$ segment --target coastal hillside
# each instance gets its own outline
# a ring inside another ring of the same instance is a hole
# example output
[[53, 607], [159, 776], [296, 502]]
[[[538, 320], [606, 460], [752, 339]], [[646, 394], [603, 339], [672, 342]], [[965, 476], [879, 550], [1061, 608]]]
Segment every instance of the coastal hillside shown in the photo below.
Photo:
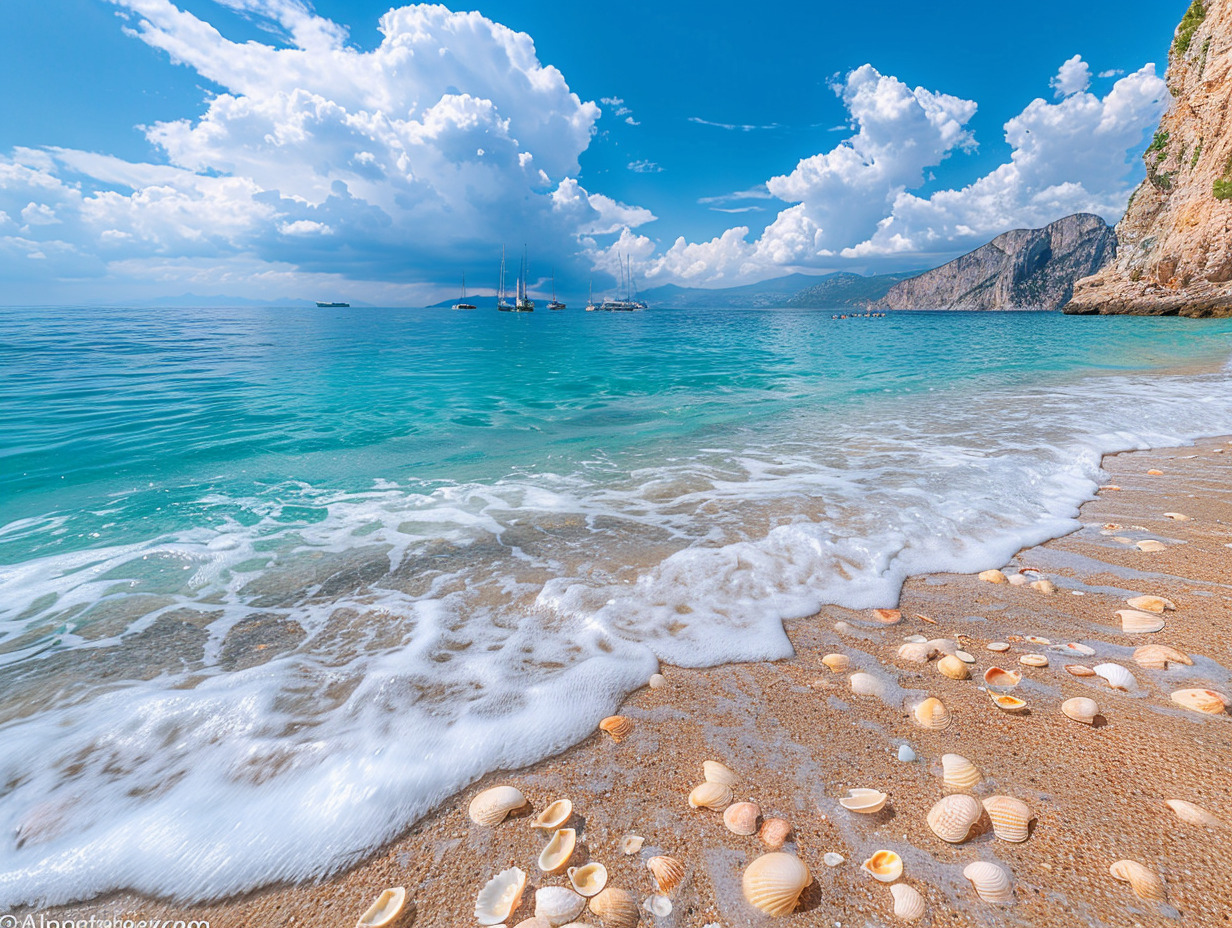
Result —
[[1166, 77], [1176, 105], [1165, 115], [1145, 155], [1147, 177], [1135, 192], [1117, 229], [1119, 248], [1116, 260], [1092, 278], [1079, 282], [1065, 312], [1074, 314], [1115, 313], [1196, 316], [1232, 316], [1232, 127], [1228, 120], [1229, 101], [1232, 97], [1232, 0], [1194, 0], [1174, 34]]
[[912, 274], [900, 273], [867, 277], [852, 273], [838, 272], [819, 276], [800, 274], [793, 274], [748, 285], [719, 289], [693, 288], [667, 285], [650, 289], [641, 294], [652, 306], [666, 308], [706, 307], [711, 308], [758, 308], [781, 307], [818, 308], [852, 308], [880, 298], [893, 286]]
[[1069, 301], [1075, 281], [1100, 269], [1116, 253], [1116, 235], [1098, 215], [1074, 214], [1035, 230], [1015, 230], [1002, 234], [985, 245], [942, 266], [894, 285], [874, 307], [885, 309], [1000, 310], [1019, 309], [1056, 310]]

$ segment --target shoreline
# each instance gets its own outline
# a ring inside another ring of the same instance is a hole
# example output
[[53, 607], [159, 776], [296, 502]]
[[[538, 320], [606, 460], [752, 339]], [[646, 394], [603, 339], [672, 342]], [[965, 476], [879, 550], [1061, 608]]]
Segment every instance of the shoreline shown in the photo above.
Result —
[[[815, 881], [790, 923], [817, 925], [868, 919], [894, 923], [890, 890], [860, 871], [860, 862], [881, 847], [896, 850], [905, 862], [904, 879], [924, 895], [934, 925], [1081, 925], [1176, 922], [1108, 876], [1108, 865], [1121, 858], [1136, 858], [1164, 875], [1171, 905], [1191, 924], [1216, 924], [1227, 870], [1208, 863], [1232, 847], [1228, 829], [1206, 833], [1177, 821], [1162, 799], [1185, 797], [1232, 823], [1232, 802], [1218, 784], [1232, 764], [1229, 730], [1204, 727], [1229, 721], [1186, 713], [1167, 699], [1171, 689], [1202, 685], [1228, 692], [1229, 645], [1220, 632], [1232, 619], [1232, 588], [1221, 580], [1232, 557], [1232, 483], [1217, 476], [1232, 467], [1227, 438], [1200, 440], [1189, 446], [1108, 455], [1102, 465], [1120, 491], [1103, 491], [1080, 509], [1081, 530], [1018, 553], [1009, 564], [1038, 569], [1059, 588], [1053, 595], [965, 575], [929, 574], [908, 579], [900, 597], [902, 624], [879, 628], [868, 613], [828, 606], [815, 616], [785, 624], [797, 654], [788, 660], [689, 670], [664, 666], [665, 688], [636, 690], [618, 711], [634, 720], [634, 733], [619, 746], [601, 733], [525, 770], [488, 775], [428, 815], [396, 841], [319, 885], [268, 888], [215, 904], [183, 906], [120, 893], [90, 903], [41, 910], [55, 918], [201, 919], [213, 928], [255, 925], [351, 925], [384, 887], [406, 885], [410, 903], [397, 926], [471, 924], [475, 893], [492, 874], [516, 864], [531, 877], [511, 926], [533, 914], [533, 887], [568, 884], [534, 867], [543, 840], [521, 818], [487, 830], [468, 821], [465, 807], [480, 788], [504, 782], [521, 788], [537, 812], [561, 795], [573, 799], [579, 844], [571, 866], [592, 858], [606, 864], [613, 884], [644, 900], [654, 886], [642, 859], [660, 852], [679, 858], [689, 871], [667, 919], [643, 914], [643, 924], [738, 926], [765, 922], [741, 898], [740, 873], [765, 846], [727, 831], [717, 813], [692, 810], [685, 800], [707, 758], [722, 761], [743, 776], [736, 796], [793, 823], [789, 846], [811, 869]], [[929, 832], [924, 814], [943, 793], [938, 759], [947, 751], [970, 757], [990, 780], [979, 794], [1006, 793], [1028, 802], [1037, 819], [1026, 843], [1012, 846], [987, 833], [958, 846], [944, 845]], [[846, 652], [856, 669], [891, 674], [907, 700], [936, 695], [952, 710], [956, 722], [943, 732], [920, 729], [904, 708], [852, 694], [846, 680], [819, 662], [826, 652]], [[1074, 663], [1118, 662], [1128, 667], [1140, 685], [1134, 696], [1064, 672], [1065, 657], [1018, 641], [1002, 656], [983, 649], [988, 641], [1029, 634], [1089, 644], [1098, 654]], [[894, 658], [904, 636], [918, 633], [930, 638], [967, 636], [977, 672], [967, 682], [945, 678], [931, 665], [906, 664]], [[960, 871], [975, 859], [998, 861], [1014, 872], [1017, 902], [1004, 910], [978, 900]], [[1159, 634], [1124, 636], [1115, 617], [1127, 597], [1147, 593], [1168, 597], [1178, 605]], [[993, 663], [1024, 670], [1024, 684], [1014, 691], [1032, 706], [1022, 716], [1003, 713], [990, 705], [977, 675]], [[1195, 657], [1195, 666], [1150, 672], [1129, 659], [1134, 646], [1163, 642]], [[858, 817], [836, 803], [848, 787], [875, 786], [892, 796], [886, 812]], [[1108, 724], [1089, 729], [1059, 715], [1059, 701], [1075, 694], [1097, 699]], [[618, 840], [630, 831], [648, 839], [640, 855], [621, 855]], [[1150, 536], [1170, 546], [1153, 554], [1113, 540]], [[1050, 656], [1048, 668], [1019, 668], [1016, 658], [1030, 649]], [[847, 860], [832, 870], [820, 861], [831, 850]], [[895, 755], [908, 742], [919, 758], [904, 764]], [[1187, 513], [1190, 521], [1167, 521], [1164, 511]], [[1113, 535], [1102, 535], [1105, 522], [1124, 526]]]

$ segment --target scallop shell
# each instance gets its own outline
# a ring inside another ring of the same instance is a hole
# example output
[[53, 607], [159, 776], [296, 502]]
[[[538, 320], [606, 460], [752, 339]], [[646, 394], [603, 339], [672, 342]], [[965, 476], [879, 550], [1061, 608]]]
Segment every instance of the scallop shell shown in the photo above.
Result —
[[952, 717], [946, 706], [937, 697], [929, 697], [919, 704], [914, 711], [915, 718], [919, 725], [927, 729], [940, 730], [947, 728], [952, 723]]
[[1166, 804], [1177, 816], [1182, 822], [1209, 827], [1219, 827], [1223, 825], [1222, 821], [1206, 810], [1196, 804], [1183, 800], [1174, 800], [1166, 800]]
[[1193, 688], [1175, 691], [1171, 694], [1172, 701], [1188, 709], [1208, 714], [1223, 714], [1229, 704], [1228, 697], [1216, 691], [1206, 689]]
[[567, 887], [550, 886], [539, 888], [535, 894], [535, 907], [534, 914], [537, 919], [542, 919], [552, 926], [560, 926], [572, 921], [582, 912], [586, 905], [586, 898]]
[[1091, 677], [1096, 675], [1093, 669], [1084, 665], [1065, 665], [1065, 670], [1072, 675], [1078, 677]]
[[881, 882], [892, 883], [902, 875], [903, 869], [903, 861], [897, 853], [889, 850], [879, 850], [863, 862], [861, 869]]
[[791, 824], [782, 818], [771, 818], [764, 821], [759, 833], [759, 838], [765, 845], [774, 849], [782, 848], [791, 831]]
[[964, 680], [968, 679], [970, 674], [966, 663], [960, 658], [954, 655], [947, 655], [940, 660], [937, 665], [938, 671], [943, 675], [951, 679], [958, 680]]
[[521, 791], [514, 787], [504, 785], [489, 788], [476, 795], [469, 804], [468, 813], [472, 821], [482, 826], [492, 827], [504, 820], [509, 813], [526, 805], [526, 800]]
[[374, 902], [363, 914], [357, 922], [357, 928], [381, 928], [390, 924], [399, 916], [405, 902], [406, 890], [402, 887], [395, 887], [383, 891]]
[[998, 838], [1015, 843], [1025, 842], [1029, 836], [1029, 823], [1032, 817], [1031, 810], [1026, 803], [1008, 796], [994, 795], [984, 800], [983, 805], [991, 820], [994, 833]]
[[572, 802], [567, 799], [561, 799], [553, 802], [542, 811], [531, 823], [531, 828], [550, 830], [554, 831], [564, 825], [572, 815]]
[[1057, 588], [1054, 583], [1047, 579], [1040, 579], [1031, 583], [1030, 587], [1043, 594], [1052, 594], [1056, 592]]
[[873, 614], [874, 618], [879, 624], [888, 625], [898, 624], [903, 619], [900, 611], [896, 609], [874, 609]]
[[1150, 595], [1144, 595], [1128, 599], [1127, 604], [1135, 609], [1153, 613], [1162, 613], [1166, 611], [1175, 611], [1175, 604], [1166, 598]]
[[1165, 670], [1169, 662], [1192, 666], [1193, 662], [1187, 655], [1175, 649], [1165, 645], [1148, 645], [1137, 648], [1133, 653], [1133, 660], [1144, 668], [1152, 669]]
[[932, 648], [925, 642], [908, 642], [899, 647], [897, 654], [898, 660], [921, 664], [927, 663], [934, 652]]
[[1018, 662], [1025, 666], [1040, 668], [1046, 667], [1050, 664], [1046, 655], [1035, 653], [1021, 655]]
[[882, 811], [888, 799], [887, 794], [874, 789], [864, 788], [853, 788], [848, 790], [849, 795], [838, 800], [841, 806], [850, 811], [865, 814], [870, 814]]
[[548, 873], [554, 873], [565, 867], [576, 846], [576, 829], [566, 828], [556, 830], [548, 844], [544, 847], [538, 859], [538, 865], [541, 870]]
[[694, 808], [704, 808], [722, 812], [731, 804], [733, 796], [731, 788], [725, 784], [706, 781], [694, 788], [688, 798], [689, 805]]
[[969, 790], [981, 782], [983, 775], [979, 768], [967, 758], [957, 754], [947, 753], [942, 756], [941, 761], [943, 772], [943, 781], [946, 786], [960, 790]]
[[832, 653], [825, 655], [822, 659], [822, 663], [835, 673], [845, 673], [848, 669], [850, 665], [850, 660], [847, 655], [839, 653]]
[[1158, 540], [1152, 539], [1148, 539], [1137, 542], [1136, 546], [1140, 551], [1147, 552], [1157, 552], [1165, 550], [1167, 546]]
[[579, 867], [573, 867], [568, 869], [567, 873], [574, 890], [579, 894], [585, 897], [591, 897], [602, 891], [607, 882], [608, 876], [607, 869], [602, 863], [592, 862]]
[[1099, 713], [1098, 704], [1092, 699], [1084, 697], [1076, 697], [1065, 700], [1061, 705], [1061, 711], [1070, 719], [1084, 724], [1091, 725]]
[[599, 724], [599, 728], [609, 734], [615, 743], [619, 743], [626, 739], [633, 730], [633, 724], [631, 720], [622, 716], [617, 715], [605, 718]]
[[648, 683], [649, 687], [653, 689], [661, 688], [667, 685], [667, 680], [662, 674], [656, 673], [649, 678]]
[[1161, 902], [1165, 902], [1167, 897], [1164, 882], [1158, 874], [1141, 863], [1131, 860], [1120, 860], [1111, 865], [1110, 872], [1114, 879], [1129, 883], [1134, 894], [1139, 898]]
[[1021, 673], [1004, 669], [994, 665], [986, 670], [982, 677], [987, 685], [1006, 688], [1016, 687], [1021, 680]]
[[589, 900], [589, 910], [598, 917], [605, 928], [634, 928], [640, 917], [638, 906], [633, 896], [626, 891], [615, 887], [607, 887]]
[[986, 645], [986, 650], [998, 653], [1008, 651], [1010, 648], [1010, 644], [1003, 642], [992, 642]]
[[731, 805], [723, 812], [724, 825], [732, 832], [739, 835], [754, 835], [758, 829], [757, 821], [760, 816], [760, 809], [756, 803], [748, 802], [739, 802]]
[[886, 684], [879, 678], [867, 673], [857, 672], [850, 677], [850, 684], [854, 694], [864, 696], [882, 696], [886, 691]]
[[1019, 698], [1006, 694], [990, 694], [990, 698], [993, 704], [998, 708], [1007, 712], [1017, 712], [1025, 710], [1028, 706], [1027, 702]]
[[976, 893], [984, 901], [996, 904], [1008, 902], [1013, 898], [1012, 880], [1009, 873], [1005, 868], [989, 862], [977, 861], [964, 868], [963, 875], [971, 882]]
[[812, 881], [811, 875], [804, 863], [794, 856], [780, 852], [773, 852], [764, 855], [753, 861], [745, 871], [742, 880], [742, 890], [747, 901], [768, 915], [779, 916], [788, 914], [795, 908], [802, 892]]
[[978, 576], [981, 581], [997, 584], [1002, 584], [1006, 583], [1008, 579], [1004, 573], [998, 569], [991, 569], [980, 572]]
[[957, 844], [966, 840], [972, 827], [983, 816], [983, 809], [977, 800], [965, 794], [953, 794], [943, 798], [933, 806], [927, 816], [927, 822], [931, 830], [946, 843]]
[[497, 874], [488, 881], [478, 894], [474, 913], [477, 923], [486, 926], [495, 925], [505, 922], [518, 905], [526, 885], [526, 875], [521, 869], [513, 867]]
[[666, 856], [657, 856], [647, 859], [646, 865], [654, 878], [660, 892], [669, 895], [684, 878], [686, 872], [682, 863], [674, 858]]
[[703, 773], [705, 782], [718, 783], [734, 788], [741, 781], [736, 773], [721, 763], [716, 761], [709, 760], [703, 762]]
[[638, 853], [641, 849], [645, 841], [644, 837], [634, 834], [626, 834], [621, 839], [621, 850], [626, 856]]
[[900, 883], [891, 886], [891, 891], [894, 901], [893, 914], [900, 920], [909, 922], [919, 920], [926, 912], [925, 900], [921, 894], [911, 886], [904, 883]]
[[1158, 614], [1126, 609], [1128, 610], [1120, 610], [1116, 613], [1121, 620], [1122, 630], [1124, 634], [1148, 634], [1157, 632], [1163, 629], [1166, 623]]
[[1109, 687], [1126, 691], [1134, 691], [1137, 687], [1136, 680], [1131, 672], [1121, 665], [1113, 663], [1104, 663], [1096, 665], [1093, 669], [1095, 674], [1105, 680]]

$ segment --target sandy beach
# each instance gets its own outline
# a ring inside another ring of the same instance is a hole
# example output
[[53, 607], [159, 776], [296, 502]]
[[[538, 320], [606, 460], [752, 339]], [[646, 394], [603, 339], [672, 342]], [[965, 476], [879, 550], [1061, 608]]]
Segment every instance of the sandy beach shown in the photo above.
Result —
[[[566, 875], [543, 875], [535, 861], [546, 839], [528, 820], [559, 797], [572, 799], [579, 846], [569, 865], [595, 859], [608, 867], [609, 883], [643, 900], [655, 890], [644, 860], [659, 853], [678, 858], [688, 870], [665, 918], [642, 912], [642, 924], [747, 926], [769, 922], [741, 898], [741, 873], [766, 848], [757, 837], [730, 833], [718, 812], [690, 808], [686, 796], [702, 779], [702, 761], [719, 760], [740, 774], [734, 796], [792, 824], [786, 850], [801, 857], [814, 877], [796, 912], [779, 923], [816, 926], [895, 925], [891, 889], [860, 870], [861, 862], [880, 849], [894, 850], [904, 860], [903, 880], [924, 895], [929, 925], [1119, 926], [1165, 924], [1212, 926], [1228, 924], [1232, 870], [1232, 740], [1228, 717], [1191, 712], [1171, 702], [1170, 693], [1190, 686], [1229, 692], [1232, 614], [1232, 444], [1221, 438], [1182, 448], [1110, 456], [1104, 462], [1110, 486], [1081, 509], [1082, 530], [1020, 553], [1003, 571], [1054, 582], [1054, 594], [963, 574], [914, 577], [902, 591], [900, 624], [882, 627], [870, 613], [831, 608], [787, 627], [797, 655], [790, 660], [693, 670], [663, 667], [667, 685], [636, 691], [619, 710], [635, 727], [621, 744], [602, 733], [531, 769], [494, 773], [461, 793], [382, 852], [321, 885], [272, 888], [218, 904], [192, 907], [122, 895], [43, 913], [49, 918], [199, 919], [216, 928], [265, 925], [350, 926], [386, 886], [406, 886], [409, 902], [397, 926], [471, 926], [476, 893], [492, 875], [512, 865], [526, 870], [530, 881], [509, 926], [533, 916], [535, 888], [568, 885]], [[1028, 803], [1035, 819], [1028, 841], [1012, 844], [986, 831], [954, 846], [937, 839], [925, 821], [930, 808], [945, 795], [939, 758], [948, 752], [964, 755], [984, 773], [974, 796], [1008, 795]], [[968, 680], [947, 679], [935, 666], [898, 660], [898, 647], [912, 635], [953, 639], [976, 659]], [[477, 826], [466, 817], [469, 800], [483, 787], [508, 783], [523, 791], [531, 807], [492, 829]], [[1115, 612], [1142, 593], [1166, 597], [1176, 605], [1157, 634], [1125, 635]], [[995, 861], [1013, 873], [1014, 900], [1006, 906], [979, 900], [961, 871], [976, 860]], [[1108, 873], [1111, 863], [1135, 859], [1164, 878], [1167, 904], [1138, 898]], [[1023, 672], [1015, 693], [1030, 707], [1013, 715], [992, 706], [981, 675], [994, 665]], [[1192, 657], [1193, 665], [1151, 671], [1133, 661], [1135, 647], [1164, 643]], [[1099, 676], [1073, 677], [1064, 666], [1121, 663], [1137, 680], [1132, 693], [1110, 689]], [[910, 708], [926, 696], [938, 697], [953, 714], [949, 728], [928, 731], [917, 724]], [[837, 800], [859, 786], [888, 793], [886, 809], [869, 816], [846, 811]], [[1229, 824], [1219, 829], [1181, 822], [1165, 803], [1166, 799], [1190, 800]], [[1102, 724], [1085, 726], [1063, 716], [1059, 704], [1074, 695], [1098, 701]], [[848, 676], [857, 669], [880, 675], [891, 685], [885, 699], [853, 695]], [[834, 674], [821, 660], [829, 652], [848, 655], [851, 670]], [[631, 832], [646, 838], [638, 854], [622, 854], [620, 839]], [[1019, 657], [1032, 652], [1048, 656], [1048, 667], [1021, 667]], [[1067, 655], [1050, 646], [1081, 642], [1096, 653]], [[1163, 551], [1138, 550], [1146, 538], [1163, 542]], [[828, 851], [846, 858], [835, 868], [822, 863]], [[903, 744], [918, 756], [911, 762], [898, 759]], [[1003, 654], [986, 649], [995, 640], [1010, 644]]]

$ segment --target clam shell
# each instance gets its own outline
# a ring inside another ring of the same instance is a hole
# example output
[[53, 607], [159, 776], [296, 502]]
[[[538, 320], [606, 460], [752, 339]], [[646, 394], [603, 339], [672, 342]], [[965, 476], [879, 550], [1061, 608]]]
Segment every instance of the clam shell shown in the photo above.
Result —
[[666, 895], [656, 894], [648, 897], [643, 904], [646, 910], [657, 917], [661, 918], [670, 915], [673, 910], [673, 905], [671, 901]]
[[1228, 697], [1219, 692], [1207, 689], [1193, 688], [1179, 690], [1171, 694], [1172, 701], [1188, 709], [1208, 714], [1224, 714], [1229, 703]]
[[363, 914], [357, 922], [357, 928], [381, 928], [390, 924], [398, 917], [405, 903], [406, 891], [404, 887], [395, 887], [383, 891], [374, 902]]
[[1015, 586], [1025, 586], [1030, 582], [1028, 577], [1025, 575], [1018, 572], [1007, 577], [1009, 584]]
[[886, 804], [888, 798], [887, 794], [874, 789], [864, 788], [853, 788], [848, 790], [849, 795], [838, 800], [841, 806], [850, 811], [865, 814], [871, 814], [881, 811]]
[[882, 696], [886, 691], [886, 684], [879, 678], [867, 673], [857, 672], [850, 677], [850, 684], [854, 694], [864, 696]]
[[1141, 863], [1131, 860], [1120, 860], [1111, 865], [1110, 872], [1114, 879], [1128, 883], [1136, 896], [1143, 899], [1165, 902], [1167, 897], [1164, 882], [1158, 874]]
[[1028, 705], [1026, 701], [1008, 694], [989, 694], [992, 702], [997, 708], [1007, 712], [1017, 712], [1025, 710]]
[[917, 723], [926, 729], [941, 730], [946, 728], [952, 723], [952, 717], [947, 707], [936, 697], [928, 697], [915, 708], [914, 713]]
[[548, 873], [554, 873], [565, 867], [576, 846], [576, 829], [565, 828], [556, 830], [548, 844], [544, 847], [538, 859], [538, 865], [541, 870]]
[[1191, 517], [1178, 512], [1163, 512], [1164, 517], [1174, 521], [1188, 521]]
[[[553, 928], [545, 919], [532, 916], [517, 923], [513, 928]], [[501, 928], [501, 926], [496, 927]]]
[[615, 887], [607, 887], [589, 900], [589, 910], [600, 919], [604, 928], [633, 928], [638, 922], [640, 915], [637, 903], [632, 895], [626, 891]]
[[1084, 665], [1065, 665], [1065, 670], [1072, 675], [1078, 677], [1091, 677], [1096, 675], [1093, 669]]
[[526, 875], [521, 869], [513, 867], [499, 873], [490, 879], [480, 891], [477, 897], [474, 914], [477, 922], [485, 926], [495, 925], [505, 922], [518, 905], [526, 885]]
[[1131, 672], [1121, 665], [1113, 663], [1101, 663], [1092, 668], [1095, 674], [1105, 680], [1110, 688], [1132, 691], [1137, 688], [1136, 680]]
[[1150, 469], [1145, 473], [1152, 476], [1158, 476], [1163, 475], [1164, 471], [1157, 469]]
[[979, 768], [967, 758], [957, 754], [947, 753], [942, 756], [941, 761], [943, 772], [943, 781], [946, 786], [960, 790], [970, 790], [982, 780], [983, 776]]
[[998, 865], [983, 861], [977, 861], [964, 868], [963, 875], [971, 882], [976, 893], [984, 901], [996, 904], [1008, 902], [1013, 899], [1012, 878], [1006, 869]]
[[1166, 598], [1150, 595], [1144, 595], [1128, 599], [1126, 603], [1134, 609], [1154, 613], [1162, 613], [1166, 611], [1175, 611], [1175, 604]]
[[633, 724], [631, 720], [622, 716], [617, 715], [605, 718], [599, 724], [599, 728], [609, 734], [615, 743], [619, 743], [626, 739], [633, 730]]
[[936, 638], [925, 641], [932, 650], [935, 655], [955, 655], [958, 649], [958, 642], [953, 639], [947, 638]]
[[771, 818], [764, 821], [759, 833], [759, 838], [765, 845], [774, 849], [782, 848], [791, 831], [791, 824], [782, 818]]
[[509, 813], [526, 805], [526, 800], [521, 791], [514, 787], [503, 785], [489, 788], [476, 795], [469, 804], [468, 813], [472, 821], [482, 826], [492, 827], [504, 820]]
[[995, 584], [1002, 584], [1007, 583], [1008, 578], [1000, 569], [990, 569], [979, 573], [978, 578], [983, 581]]
[[992, 642], [986, 645], [986, 650], [998, 653], [1008, 651], [1010, 647], [1009, 643], [1001, 642]]
[[836, 867], [845, 862], [845, 857], [843, 855], [833, 852], [828, 852], [823, 855], [823, 861], [827, 867]]
[[893, 625], [901, 622], [902, 616], [900, 611], [896, 609], [874, 609], [873, 612], [874, 619], [880, 624], [887, 625]]
[[1157, 632], [1163, 629], [1166, 623], [1158, 614], [1126, 609], [1128, 610], [1118, 610], [1116, 614], [1121, 619], [1122, 631], [1126, 634], [1148, 634]]
[[972, 664], [976, 663], [976, 658], [970, 652], [960, 649], [955, 651], [955, 656], [956, 656], [967, 664]]
[[902, 661], [923, 664], [927, 663], [934, 652], [932, 648], [925, 642], [909, 642], [900, 646], [897, 652], [897, 658]]
[[847, 655], [839, 653], [832, 653], [825, 655], [822, 659], [822, 663], [835, 673], [845, 673], [848, 669], [850, 665], [850, 660]]
[[1043, 594], [1051, 594], [1055, 593], [1057, 589], [1054, 583], [1047, 579], [1040, 579], [1031, 583], [1030, 587]]
[[649, 687], [653, 689], [661, 688], [667, 685], [667, 680], [662, 674], [656, 673], [649, 678], [648, 683]]
[[1031, 644], [1047, 646], [1052, 644], [1051, 640], [1041, 636], [1035, 635], [1025, 635], [1022, 640]]
[[795, 908], [802, 892], [812, 880], [811, 874], [803, 862], [791, 855], [780, 852], [773, 852], [761, 856], [752, 862], [745, 871], [742, 880], [742, 890], [747, 901], [768, 915], [779, 916], [788, 914]]
[[902, 875], [903, 869], [903, 861], [898, 854], [890, 850], [879, 850], [863, 862], [861, 869], [881, 882], [892, 883]]
[[756, 803], [748, 802], [739, 802], [731, 805], [723, 812], [724, 825], [732, 832], [739, 835], [754, 835], [758, 829], [757, 821], [760, 816], [760, 809]]
[[943, 675], [951, 679], [958, 680], [965, 680], [969, 678], [969, 671], [966, 663], [960, 658], [954, 655], [947, 655], [938, 662], [937, 667], [938, 671]]
[[1091, 656], [1095, 653], [1094, 649], [1082, 644], [1074, 642], [1071, 642], [1066, 644], [1054, 646], [1053, 650], [1084, 656]]
[[570, 882], [577, 893], [585, 897], [591, 897], [602, 891], [607, 882], [608, 876], [607, 869], [602, 863], [592, 862], [579, 867], [569, 868], [567, 872]]
[[1074, 697], [1064, 701], [1061, 706], [1062, 713], [1072, 720], [1085, 724], [1092, 725], [1099, 712], [1098, 704], [1092, 699], [1084, 697]]
[[740, 780], [736, 773], [720, 762], [709, 760], [703, 762], [703, 773], [705, 782], [719, 783], [733, 788], [739, 784]]
[[1040, 654], [1033, 653], [1020, 656], [1019, 663], [1025, 666], [1040, 668], [1048, 666], [1049, 662], [1047, 656]]
[[725, 784], [706, 781], [694, 788], [688, 798], [689, 805], [694, 808], [704, 808], [722, 812], [731, 804], [733, 796], [731, 788]]
[[1165, 645], [1147, 645], [1137, 648], [1133, 653], [1133, 660], [1144, 668], [1162, 670], [1166, 669], [1169, 662], [1177, 663], [1192, 666], [1193, 662], [1187, 655], [1175, 649]]
[[565, 824], [572, 815], [572, 802], [567, 799], [561, 799], [553, 802], [542, 811], [531, 823], [532, 828], [551, 830], [556, 830]]
[[891, 886], [891, 892], [894, 900], [893, 913], [899, 920], [910, 922], [919, 920], [927, 912], [924, 898], [916, 889], [904, 883], [899, 883]]
[[645, 841], [644, 837], [634, 834], [626, 834], [621, 839], [621, 849], [624, 854], [628, 856], [638, 853], [641, 849]]
[[646, 865], [654, 878], [660, 892], [669, 895], [684, 878], [686, 870], [683, 864], [676, 859], [668, 856], [658, 856], [647, 859]]
[[1140, 551], [1147, 552], [1157, 552], [1165, 550], [1167, 546], [1158, 540], [1152, 539], [1148, 539], [1137, 542], [1136, 546]]
[[994, 795], [984, 800], [983, 805], [991, 820], [994, 833], [998, 838], [1015, 843], [1025, 842], [1029, 835], [1029, 823], [1032, 817], [1031, 810], [1026, 803], [1008, 796]]
[[552, 926], [560, 926], [572, 921], [582, 912], [586, 905], [586, 898], [567, 887], [550, 886], [539, 888], [535, 894], [535, 907], [534, 914], [536, 918], [542, 919]]
[[984, 682], [990, 686], [1009, 688], [1016, 687], [1021, 680], [1021, 673], [1004, 669], [994, 665], [986, 670], [983, 675]]
[[1166, 804], [1177, 816], [1182, 822], [1209, 827], [1219, 827], [1223, 825], [1222, 821], [1206, 810], [1195, 804], [1185, 800], [1167, 799]]
[[983, 815], [983, 808], [976, 799], [965, 794], [953, 794], [943, 798], [933, 806], [927, 816], [927, 822], [931, 830], [946, 843], [957, 844], [966, 840], [972, 827]]

